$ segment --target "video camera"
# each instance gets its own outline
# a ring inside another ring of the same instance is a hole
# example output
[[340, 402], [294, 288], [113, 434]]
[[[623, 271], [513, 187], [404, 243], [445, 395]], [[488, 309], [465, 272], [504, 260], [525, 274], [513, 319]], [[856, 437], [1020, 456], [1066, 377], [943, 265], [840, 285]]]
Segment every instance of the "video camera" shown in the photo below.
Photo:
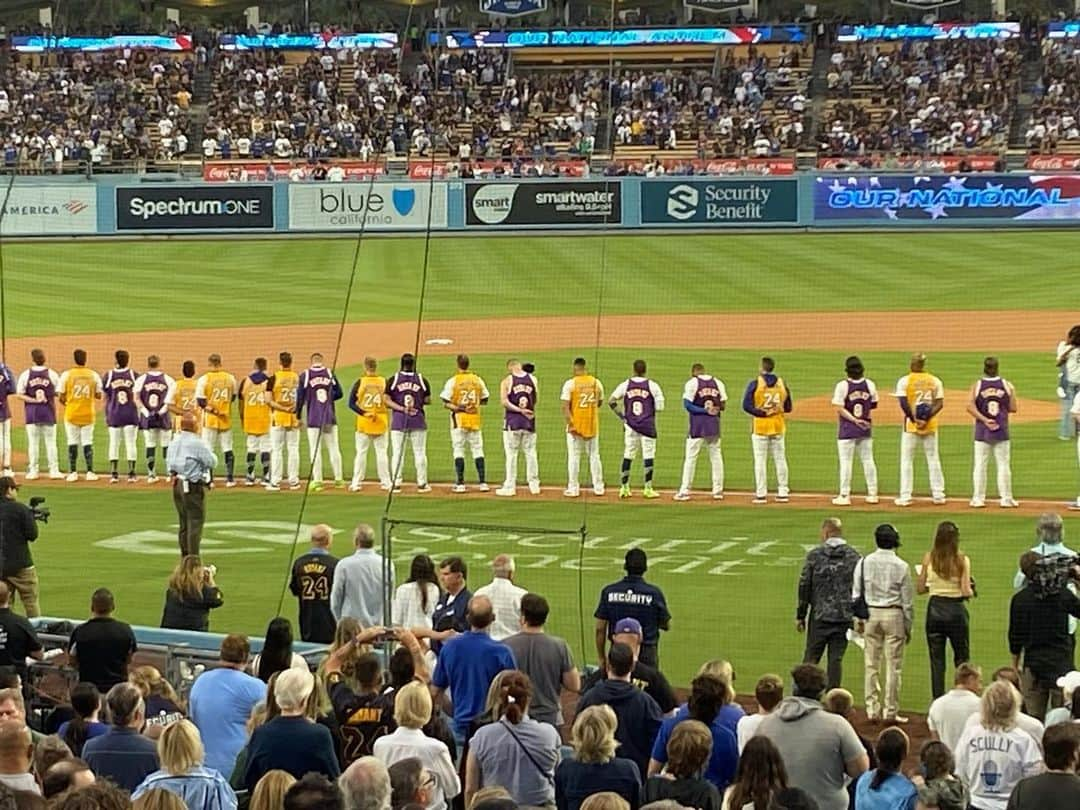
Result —
[[1028, 575], [1028, 581], [1037, 595], [1044, 598], [1060, 592], [1070, 584], [1078, 581], [1077, 570], [1080, 565], [1080, 555], [1051, 554], [1040, 557]]
[[52, 511], [47, 507], [43, 505], [47, 499], [43, 496], [34, 496], [29, 499], [29, 508], [35, 520], [47, 524]]

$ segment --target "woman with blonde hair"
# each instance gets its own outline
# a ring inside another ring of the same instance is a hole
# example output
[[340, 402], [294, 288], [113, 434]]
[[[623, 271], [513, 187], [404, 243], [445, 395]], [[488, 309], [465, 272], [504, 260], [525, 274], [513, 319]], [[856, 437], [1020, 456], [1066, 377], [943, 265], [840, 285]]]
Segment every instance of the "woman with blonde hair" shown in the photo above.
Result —
[[596, 791], [609, 791], [622, 797], [629, 803], [631, 810], [635, 810], [641, 805], [641, 777], [637, 765], [632, 760], [615, 757], [618, 744], [615, 738], [617, 719], [609, 704], [588, 707], [575, 718], [572, 729], [573, 758], [561, 760], [555, 771], [555, 796], [558, 810], [579, 810], [582, 802]]
[[933, 700], [945, 694], [946, 642], [952, 645], [955, 667], [970, 660], [969, 617], [965, 601], [973, 595], [970, 558], [960, 552], [958, 527], [952, 521], [943, 521], [937, 526], [932, 549], [924, 555], [916, 584], [917, 593], [930, 595], [926, 617], [925, 629], [931, 666], [931, 687]]
[[685, 720], [675, 726], [667, 743], [667, 762], [663, 772], [648, 779], [645, 785], [645, 802], [649, 803], [660, 800], [671, 799], [686, 807], [696, 808], [700, 810], [720, 810], [721, 802], [720, 793], [715, 785], [703, 778], [705, 767], [709, 760], [713, 745], [713, 734], [709, 727], [697, 720]]
[[414, 681], [397, 690], [394, 703], [394, 717], [397, 727], [395, 731], [376, 740], [373, 746], [373, 755], [389, 767], [402, 759], [417, 758], [435, 780], [429, 799], [428, 810], [445, 810], [448, 801], [461, 793], [461, 784], [447, 746], [441, 741], [425, 735], [422, 729], [429, 723], [433, 709], [430, 691], [426, 685], [418, 681]]
[[257, 784], [252, 794], [247, 810], [281, 810], [286, 792], [297, 780], [290, 774], [282, 770], [271, 770], [264, 774]]
[[154, 666], [145, 665], [130, 669], [128, 681], [138, 688], [144, 699], [146, 723], [144, 734], [154, 739], [158, 737], [162, 728], [184, 717], [186, 712], [184, 704], [173, 687]]
[[198, 729], [189, 721], [185, 719], [172, 724], [164, 729], [156, 744], [161, 768], [147, 776], [131, 795], [136, 800], [144, 793], [154, 789], [161, 789], [178, 795], [188, 807], [197, 807], [203, 810], [235, 810], [238, 804], [236, 795], [224, 777], [217, 771], [204, 766], [205, 753]]
[[337, 655], [341, 662], [341, 670], [342, 682], [353, 692], [361, 692], [361, 685], [356, 675], [355, 665], [362, 655], [371, 652], [371, 644], [356, 644], [355, 639], [364, 629], [362, 623], [355, 618], [346, 616], [339, 621], [336, 627], [333, 641], [329, 646], [327, 658], [320, 662], [317, 672], [320, 680], [326, 682], [325, 664], [329, 657]]
[[161, 624], [161, 628], [207, 632], [209, 627], [210, 610], [223, 606], [223, 595], [214, 580], [215, 568], [204, 566], [197, 555], [184, 555], [169, 578]]
[[187, 804], [176, 794], [160, 788], [156, 788], [147, 791], [134, 800], [132, 804], [133, 810], [188, 810]]
[[1006, 800], [1020, 779], [1040, 773], [1043, 769], [1042, 753], [1037, 742], [1026, 732], [1017, 727], [1017, 717], [1020, 708], [1021, 696], [1014, 686], [1006, 681], [997, 680], [985, 689], [981, 699], [981, 711], [978, 720], [968, 723], [957, 744], [956, 751], [956, 773], [970, 788], [970, 805], [976, 810], [1004, 810]]
[[555, 804], [554, 771], [559, 759], [559, 736], [554, 727], [531, 719], [527, 714], [532, 694], [532, 685], [528, 675], [513, 669], [502, 678], [495, 722], [480, 728], [472, 738], [466, 764], [466, 803], [480, 787], [496, 784], [507, 787], [518, 804], [538, 807]]
[[587, 798], [581, 805], [581, 810], [628, 810], [629, 806], [626, 800], [616, 793], [607, 791], [594, 793]]

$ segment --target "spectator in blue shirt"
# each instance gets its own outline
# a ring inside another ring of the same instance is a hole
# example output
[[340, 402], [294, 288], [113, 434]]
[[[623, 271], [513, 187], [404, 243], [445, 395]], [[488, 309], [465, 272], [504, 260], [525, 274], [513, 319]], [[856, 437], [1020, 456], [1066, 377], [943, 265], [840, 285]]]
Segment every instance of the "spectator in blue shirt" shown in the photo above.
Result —
[[106, 734], [109, 729], [108, 724], [100, 722], [98, 718], [101, 705], [101, 696], [96, 686], [87, 682], [80, 682], [70, 691], [70, 701], [74, 715], [71, 720], [63, 722], [57, 730], [57, 734], [68, 746], [75, 757], [81, 757], [84, 745], [88, 740]]
[[471, 721], [484, 711], [488, 691], [492, 681], [500, 671], [516, 669], [516, 662], [509, 648], [489, 636], [488, 630], [494, 619], [492, 604], [487, 597], [474, 597], [468, 603], [467, 618], [470, 630], [445, 643], [438, 659], [432, 682], [435, 699], [449, 688], [453, 698], [453, 730], [459, 745], [463, 744]]
[[[467, 574], [467, 564], [457, 556], [444, 559], [439, 566], [439, 577], [441, 585], [441, 592], [432, 614], [432, 627], [441, 635], [449, 635], [448, 631], [465, 632], [469, 625], [466, 617], [468, 604], [473, 595], [466, 586]], [[443, 639], [437, 637], [432, 643], [431, 647], [436, 654], [440, 653]], [[446, 628], [447, 620], [451, 626]]]
[[162, 767], [145, 778], [132, 793], [132, 799], [137, 799], [149, 790], [161, 789], [177, 795], [190, 808], [198, 807], [202, 810], [236, 810], [238, 803], [236, 795], [222, 774], [204, 766], [205, 753], [198, 730], [190, 721], [183, 719], [171, 724], [164, 729], [157, 743], [158, 753]]
[[888, 728], [881, 732], [875, 744], [875, 751], [878, 762], [877, 768], [864, 772], [857, 781], [855, 793], [855, 806], [860, 810], [915, 810], [918, 793], [915, 785], [900, 771], [909, 749], [909, 737], [899, 728]]
[[652, 667], [658, 667], [658, 647], [660, 631], [669, 630], [671, 618], [663, 592], [657, 587], [644, 581], [644, 575], [647, 569], [647, 556], [644, 550], [636, 548], [628, 551], [625, 556], [626, 577], [603, 588], [595, 614], [596, 622], [595, 641], [600, 669], [605, 667], [607, 642], [619, 620], [629, 618], [637, 620], [642, 627], [642, 642], [638, 657], [641, 662]]
[[130, 683], [122, 682], [111, 688], [106, 697], [106, 702], [111, 714], [113, 725], [106, 734], [86, 741], [82, 757], [99, 778], [106, 778], [128, 791], [134, 790], [146, 776], [159, 768], [159, 761], [154, 742], [140, 734], [145, 718], [144, 701], [138, 689]]
[[229, 635], [222, 641], [219, 666], [200, 675], [193, 685], [190, 696], [190, 715], [204, 741], [207, 766], [223, 774], [231, 773], [238, 753], [247, 741], [247, 722], [255, 705], [266, 699], [266, 684], [245, 672], [250, 650], [247, 638], [241, 635]]

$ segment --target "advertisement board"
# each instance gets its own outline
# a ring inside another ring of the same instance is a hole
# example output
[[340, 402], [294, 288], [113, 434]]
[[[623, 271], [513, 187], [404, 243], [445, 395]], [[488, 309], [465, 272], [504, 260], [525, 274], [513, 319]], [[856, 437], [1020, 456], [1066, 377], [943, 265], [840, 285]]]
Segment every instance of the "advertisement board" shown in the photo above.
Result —
[[941, 40], [972, 39], [1007, 39], [1020, 38], [1020, 22], [931, 22], [933, 23], [907, 24], [842, 25], [838, 27], [837, 40], [843, 42], [926, 39]]
[[225, 161], [206, 161], [203, 165], [203, 179], [209, 182], [258, 182], [279, 180], [300, 181], [305, 182], [314, 178], [317, 170], [321, 171], [323, 180], [329, 165], [338, 166], [343, 170], [345, 181], [363, 181], [386, 174], [386, 165], [378, 163], [348, 160], [337, 160], [329, 164], [309, 164], [304, 162], [287, 160], [259, 161], [229, 160]]
[[466, 184], [466, 224], [472, 226], [586, 226], [602, 224], [619, 225], [622, 219], [621, 202], [621, 185], [618, 181], [606, 182], [483, 182]]
[[360, 231], [424, 230], [429, 226], [440, 229], [447, 227], [447, 188], [445, 184], [376, 182], [347, 184], [337, 183], [294, 184], [289, 187], [289, 229], [294, 230], [333, 231]]
[[802, 26], [793, 24], [747, 26], [688, 28], [592, 29], [547, 30], [543, 29], [491, 30], [433, 32], [429, 33], [429, 43], [451, 49], [553, 47], [618, 47], [692, 45], [722, 45], [789, 42], [795, 43], [808, 41], [807, 30]]
[[492, 15], [498, 15], [510, 17], [523, 16], [540, 12], [547, 8], [547, 0], [480, 0], [480, 8], [481, 12]]
[[817, 169], [829, 171], [870, 171], [874, 170], [924, 172], [988, 172], [997, 170], [1002, 156], [991, 154], [952, 155], [930, 155], [873, 154], [854, 157], [819, 157], [817, 161]]
[[170, 51], [191, 51], [194, 47], [192, 38], [187, 35], [169, 36], [147, 34], [141, 35], [85, 36], [25, 35], [11, 36], [11, 46], [13, 50], [23, 53], [36, 53], [59, 50], [82, 51], [86, 52], [95, 51], [137, 49], [148, 49]]
[[274, 186], [229, 184], [222, 186], [158, 186], [116, 187], [116, 226], [118, 231], [227, 230], [271, 230], [274, 225], [273, 204]]
[[977, 174], [973, 175], [889, 175], [823, 176], [815, 178], [813, 193], [814, 220], [821, 223], [866, 222], [877, 224], [896, 223], [902, 225], [938, 223], [945, 227], [955, 220], [1014, 221], [1042, 224], [1080, 220], [1080, 175], [1026, 175]]
[[708, 225], [735, 226], [766, 224], [798, 224], [798, 181], [794, 179], [710, 180], [679, 178], [667, 180], [646, 180], [641, 185], [641, 221], [643, 225], [692, 226]]
[[6, 188], [0, 190], [0, 233], [13, 236], [94, 234], [97, 229], [97, 199], [95, 187], [89, 184], [74, 186], [39, 185], [33, 186], [15, 184], [3, 205]]

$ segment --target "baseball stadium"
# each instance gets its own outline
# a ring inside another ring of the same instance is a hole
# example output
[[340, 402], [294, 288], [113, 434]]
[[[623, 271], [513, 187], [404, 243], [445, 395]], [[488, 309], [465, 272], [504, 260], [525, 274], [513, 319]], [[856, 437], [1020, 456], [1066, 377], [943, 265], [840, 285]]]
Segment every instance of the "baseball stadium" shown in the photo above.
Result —
[[[1021, 555], [1034, 545], [1041, 514], [1061, 514], [1066, 547], [1080, 541], [1080, 479], [1069, 353], [1080, 348], [1076, 258], [1080, 249], [1074, 71], [1066, 69], [1080, 24], [1007, 17], [1004, 0], [986, 22], [917, 22], [932, 7], [917, 1], [909, 25], [837, 25], [825, 18], [758, 25], [783, 13], [703, 0], [643, 4], [631, 14], [593, 6], [578, 25], [568, 3], [485, 1], [456, 20], [435, 4], [348, 3], [350, 26], [273, 28], [250, 16], [240, 35], [199, 3], [142, 4], [139, 29], [62, 38], [38, 31], [36, 3], [13, 14], [0, 56], [0, 146], [0, 353], [9, 372], [5, 436], [19, 502], [43, 497], [48, 516], [32, 546], [43, 616], [82, 621], [95, 589], [109, 587], [123, 622], [158, 629], [180, 527], [166, 445], [175, 430], [205, 437], [216, 457], [198, 554], [215, 568], [225, 603], [211, 613], [211, 631], [261, 637], [274, 616], [297, 617], [289, 576], [317, 524], [332, 527], [334, 557], [348, 557], [358, 523], [374, 527], [387, 595], [405, 580], [416, 555], [464, 560], [470, 590], [490, 581], [495, 555], [513, 555], [515, 584], [549, 601], [548, 632], [566, 639], [577, 667], [598, 666], [594, 616], [602, 588], [621, 579], [628, 550], [647, 552], [646, 580], [664, 591], [672, 620], [660, 640], [660, 665], [673, 686], [687, 689], [705, 659], [730, 660], [742, 696], [762, 673], [787, 673], [804, 659], [805, 627], [797, 627], [800, 574], [829, 517], [860, 556], [871, 554], [881, 525], [893, 526], [913, 584], [943, 522], [953, 522], [971, 566], [970, 658], [987, 673], [1011, 662], [1009, 607]], [[137, 428], [110, 437], [116, 351], [126, 351], [131, 381], [152, 367], [192, 390], [170, 398], [156, 451]], [[53, 448], [29, 447], [24, 374], [85, 366], [107, 382], [76, 433], [70, 417], [76, 388], [58, 380]], [[313, 429], [315, 400], [254, 415], [273, 394], [262, 382], [280, 378], [283, 351], [305, 385], [325, 365], [339, 389], [321, 430]], [[923, 715], [932, 701], [924, 595], [916, 595], [899, 696], [904, 714]], [[67, 75], [80, 91], [102, 77], [119, 77], [112, 115], [80, 105], [41, 117]], [[216, 417], [194, 380], [220, 370], [236, 385]], [[863, 705], [863, 638], [852, 632], [843, 685]], [[398, 372], [419, 372], [430, 393], [385, 407]], [[270, 426], [287, 425], [299, 442], [299, 470], [279, 457]], [[849, 493], [839, 483], [838, 438], [859, 441]], [[539, 486], [531, 482], [511, 436], [534, 436]], [[263, 6], [262, 20], [299, 20], [302, 3]], [[390, 430], [389, 487], [371, 439]], [[367, 413], [356, 398], [362, 378], [383, 380]], [[533, 399], [518, 409], [505, 392], [531, 378]], [[479, 377], [469, 402], [454, 400], [465, 372]], [[842, 393], [869, 379], [865, 410]], [[698, 417], [719, 425], [719, 440], [694, 428]], [[577, 400], [582, 378], [592, 387], [586, 414]], [[902, 492], [902, 464], [913, 465], [913, 490]], [[725, 392], [702, 405], [703, 380]], [[972, 102], [970, 76], [990, 87]], [[980, 390], [1003, 397], [980, 411]], [[754, 455], [768, 469], [763, 497]], [[927, 465], [932, 443], [943, 481]], [[697, 469], [683, 479], [691, 444]], [[721, 480], [709, 462], [719, 447]]]

